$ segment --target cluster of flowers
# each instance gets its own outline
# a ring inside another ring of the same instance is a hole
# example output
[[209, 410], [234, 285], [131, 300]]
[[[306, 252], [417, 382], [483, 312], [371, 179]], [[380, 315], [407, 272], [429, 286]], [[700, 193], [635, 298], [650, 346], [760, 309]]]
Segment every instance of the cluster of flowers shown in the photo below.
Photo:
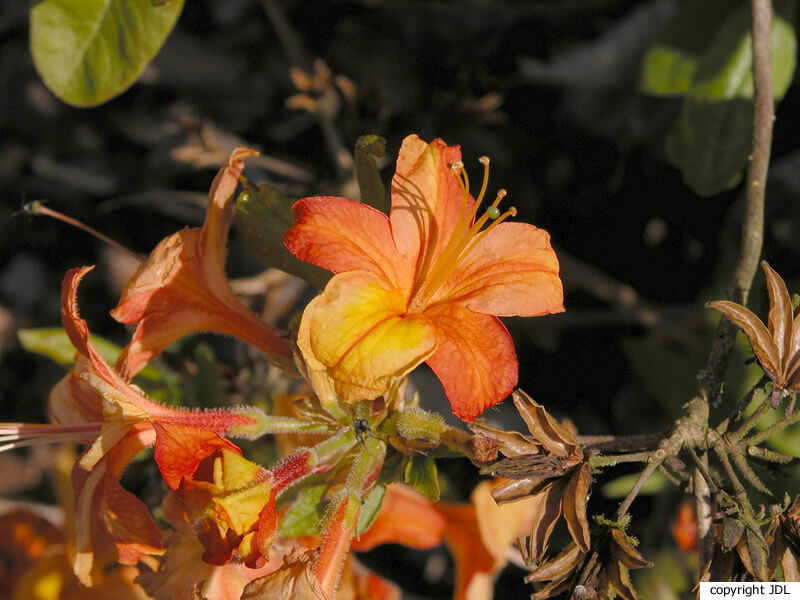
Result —
[[[497, 316], [536, 316], [564, 310], [558, 264], [547, 233], [528, 224], [503, 222], [516, 210], [499, 211], [504, 191], [479, 215], [488, 184], [488, 158], [479, 194], [473, 198], [458, 148], [409, 136], [401, 147], [392, 184], [390, 215], [353, 200], [333, 197], [309, 197], [294, 204], [294, 223], [284, 235], [285, 245], [296, 257], [335, 273], [323, 291], [305, 307], [295, 336], [281, 336], [238, 301], [224, 273], [226, 246], [235, 193], [250, 149], [236, 148], [212, 184], [205, 224], [170, 235], [158, 245], [129, 282], [112, 317], [135, 328], [132, 339], [112, 368], [98, 352], [78, 311], [78, 286], [91, 267], [74, 269], [65, 276], [62, 294], [62, 325], [78, 353], [75, 367], [53, 390], [49, 402], [55, 425], [0, 424], [7, 448], [19, 440], [68, 440], [88, 444], [72, 468], [76, 530], [72, 569], [83, 586], [119, 585], [108, 565], [144, 565], [137, 581], [155, 598], [257, 599], [262, 598], [399, 598], [399, 590], [357, 564], [348, 551], [393, 542], [426, 549], [447, 541], [458, 564], [456, 597], [479, 597], [505, 562], [505, 548], [533, 517], [534, 508], [524, 500], [498, 508], [491, 499], [488, 481], [477, 488], [469, 505], [435, 502], [399, 482], [427, 459], [424, 452], [442, 444], [458, 448], [460, 436], [437, 415], [422, 410], [405, 393], [408, 373], [425, 361], [439, 378], [456, 416], [468, 422], [507, 396], [516, 385], [518, 365], [511, 338]], [[308, 393], [279, 416], [249, 406], [199, 411], [168, 407], [149, 398], [130, 380], [176, 339], [201, 330], [232, 335], [258, 348], [271, 362], [306, 379]], [[144, 503], [120, 485], [119, 477], [135, 455], [149, 446], [168, 490], [160, 515], [173, 529], [163, 533]], [[282, 459], [268, 469], [249, 460], [231, 439], [278, 433], [293, 441]], [[288, 520], [312, 522], [289, 536]]]

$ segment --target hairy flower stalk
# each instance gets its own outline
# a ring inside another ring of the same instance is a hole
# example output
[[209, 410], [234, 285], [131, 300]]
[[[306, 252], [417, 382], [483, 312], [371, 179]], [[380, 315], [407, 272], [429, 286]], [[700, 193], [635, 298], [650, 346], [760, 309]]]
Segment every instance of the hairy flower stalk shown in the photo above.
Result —
[[365, 440], [363, 449], [357, 456], [348, 474], [344, 488], [331, 504], [325, 518], [326, 526], [320, 551], [312, 567], [313, 572], [327, 598], [333, 598], [345, 559], [354, 534], [361, 508], [361, 503], [373, 486], [383, 466], [387, 448], [384, 441], [371, 437]]

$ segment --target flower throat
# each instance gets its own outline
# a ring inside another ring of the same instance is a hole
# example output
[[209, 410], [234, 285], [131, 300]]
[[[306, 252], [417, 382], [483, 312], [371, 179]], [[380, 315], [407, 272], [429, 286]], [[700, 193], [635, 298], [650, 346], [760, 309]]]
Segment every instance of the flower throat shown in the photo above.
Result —
[[[449, 168], [457, 178], [462, 190], [462, 206], [458, 221], [446, 245], [429, 269], [421, 268], [414, 286], [415, 291], [409, 304], [408, 312], [421, 312], [440, 287], [444, 284], [463, 258], [496, 226], [510, 216], [516, 216], [517, 212], [515, 207], [509, 207], [502, 215], [498, 206], [507, 194], [505, 189], [498, 190], [494, 201], [477, 220], [475, 218], [485, 196], [488, 184], [490, 159], [484, 155], [478, 159], [484, 167], [482, 184], [478, 195], [471, 209], [469, 209], [469, 180], [462, 161], [456, 161]], [[480, 230], [489, 220], [493, 221], [487, 228]]]

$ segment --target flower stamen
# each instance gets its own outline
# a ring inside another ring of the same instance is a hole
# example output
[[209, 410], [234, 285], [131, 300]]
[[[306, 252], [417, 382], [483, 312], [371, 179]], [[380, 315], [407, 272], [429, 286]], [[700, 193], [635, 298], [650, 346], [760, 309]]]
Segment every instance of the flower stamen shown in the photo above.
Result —
[[[486, 194], [488, 184], [490, 158], [483, 156], [478, 159], [484, 168], [481, 187], [470, 211], [466, 210], [469, 197], [469, 179], [462, 161], [455, 161], [450, 167], [463, 190], [462, 201], [462, 211], [452, 235], [425, 277], [424, 273], [420, 278], [421, 282], [409, 305], [409, 312], [417, 312], [423, 309], [438, 289], [442, 286], [458, 265], [459, 261], [469, 253], [486, 235], [490, 230], [510, 216], [514, 216], [518, 213], [513, 206], [502, 214], [498, 206], [507, 194], [505, 189], [498, 190], [494, 201], [477, 220], [475, 218]], [[489, 220], [493, 221], [486, 229], [480, 230]]]
[[47, 424], [9, 423], [0, 423], [0, 452], [23, 447], [35, 445], [67, 442], [86, 443], [92, 443], [100, 434], [103, 423], [84, 423], [72, 425]]

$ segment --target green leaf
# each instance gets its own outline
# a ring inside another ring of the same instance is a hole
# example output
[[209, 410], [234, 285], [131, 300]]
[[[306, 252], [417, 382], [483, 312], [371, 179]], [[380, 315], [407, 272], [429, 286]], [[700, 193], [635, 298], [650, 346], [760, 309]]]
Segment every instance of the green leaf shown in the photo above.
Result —
[[[70, 365], [74, 363], [76, 350], [63, 329], [59, 328], [41, 328], [39, 329], [22, 329], [18, 331], [18, 337], [23, 348], [29, 351], [46, 356], [61, 365]], [[121, 347], [99, 336], [91, 335], [90, 340], [107, 362], [113, 365], [119, 355], [123, 351]], [[162, 374], [150, 365], [138, 372], [137, 377], [153, 382], [160, 382], [164, 379]]]
[[[666, 150], [670, 162], [681, 171], [685, 182], [699, 195], [710, 196], [734, 187], [741, 181], [751, 147], [753, 82], [751, 69], [752, 59], [749, 4], [741, 3], [716, 31], [710, 44], [700, 58], [678, 118], [673, 125], [667, 139]], [[781, 0], [775, 3], [772, 27], [773, 92], [776, 101], [783, 97], [791, 81], [795, 68], [796, 38], [793, 26], [794, 0]]]
[[294, 201], [288, 198], [275, 188], [266, 184], [259, 186], [247, 185], [247, 189], [238, 196], [236, 203], [236, 223], [249, 250], [266, 266], [274, 267], [304, 279], [321, 290], [331, 277], [331, 273], [314, 265], [299, 260], [286, 249], [283, 242], [283, 235], [293, 223], [294, 219], [291, 208]]
[[365, 532], [371, 527], [384, 503], [387, 488], [383, 485], [376, 485], [371, 491], [367, 497], [363, 502], [357, 523], [356, 531], [356, 535], [360, 535]]
[[386, 211], [385, 190], [377, 164], [376, 159], [384, 156], [386, 140], [378, 135], [366, 135], [358, 138], [355, 147], [355, 171], [360, 193], [361, 202], [382, 211]]
[[321, 500], [327, 488], [327, 484], [322, 484], [303, 489], [298, 496], [281, 521], [279, 529], [280, 535], [287, 538], [314, 535], [322, 531], [321, 521], [326, 503]]
[[30, 15], [31, 24], [30, 37], [31, 50], [36, 68], [48, 88], [63, 101], [76, 106], [85, 107], [98, 105], [121, 93], [137, 80], [146, 66], [159, 50], [176, 23], [183, 6], [183, 0], [173, 0], [157, 3], [152, 0], [40, 0], [33, 2]]
[[683, 95], [688, 92], [700, 58], [714, 37], [708, 33], [715, 31], [720, 23], [728, 17], [736, 8], [737, 4], [728, 0], [684, 0], [680, 5], [657, 39], [644, 56], [639, 86], [642, 92], [654, 95], [665, 96]]
[[404, 479], [406, 483], [422, 493], [430, 500], [434, 502], [438, 501], [440, 497], [440, 493], [437, 472], [437, 468], [434, 460], [426, 455], [410, 455], [407, 460], [404, 472]]
[[[639, 473], [630, 473], [616, 478], [602, 486], [601, 491], [602, 495], [609, 498], [620, 498], [624, 497], [629, 493], [639, 476]], [[659, 472], [657, 471], [652, 473], [642, 486], [639, 493], [642, 494], [652, 494], [657, 493], [668, 487], [669, 481]]]

